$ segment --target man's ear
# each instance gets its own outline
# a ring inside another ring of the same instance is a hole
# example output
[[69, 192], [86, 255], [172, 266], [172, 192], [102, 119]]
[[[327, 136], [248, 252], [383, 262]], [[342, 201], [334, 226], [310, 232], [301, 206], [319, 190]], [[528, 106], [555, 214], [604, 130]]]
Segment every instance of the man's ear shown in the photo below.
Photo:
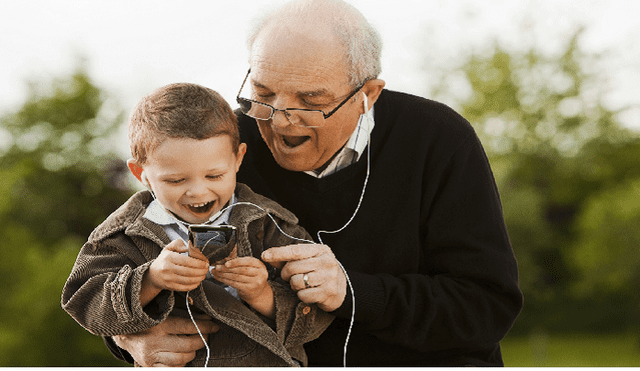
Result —
[[132, 174], [142, 183], [145, 184], [142, 180], [142, 176], [143, 168], [133, 159], [128, 159], [127, 161], [127, 165]]
[[380, 79], [373, 79], [367, 81], [361, 90], [367, 95], [367, 103], [369, 110], [374, 105], [385, 86], [385, 81]]

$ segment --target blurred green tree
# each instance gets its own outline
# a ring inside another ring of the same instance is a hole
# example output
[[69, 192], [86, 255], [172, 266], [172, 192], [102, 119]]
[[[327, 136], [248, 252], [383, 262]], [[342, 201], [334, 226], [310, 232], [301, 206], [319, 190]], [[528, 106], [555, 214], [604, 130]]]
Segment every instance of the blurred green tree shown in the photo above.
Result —
[[445, 72], [433, 95], [441, 99], [457, 95], [451, 91], [452, 77], [463, 76], [471, 94], [452, 103], [475, 127], [490, 157], [502, 199], [505, 219], [519, 264], [521, 287], [525, 295], [525, 308], [513, 330], [540, 328], [559, 331], [623, 330], [631, 318], [638, 319], [638, 295], [619, 296], [634, 291], [640, 276], [639, 229], [640, 209], [637, 185], [640, 180], [640, 138], [617, 121], [618, 111], [608, 108], [603, 102], [603, 75], [593, 68], [601, 56], [585, 54], [579, 47], [583, 29], [579, 29], [569, 40], [560, 55], [546, 56], [534, 49], [522, 53], [505, 51], [497, 44], [489, 54], [475, 54], [463, 62], [458, 70]]
[[28, 100], [20, 109], [0, 118], [3, 141], [0, 152], [0, 236], [4, 246], [0, 251], [0, 277], [3, 283], [0, 287], [0, 311], [3, 315], [0, 321], [0, 366], [105, 366], [122, 364], [110, 355], [100, 338], [91, 335], [74, 322], [60, 307], [61, 291], [79, 250], [93, 228], [127, 199], [131, 192], [126, 183], [126, 165], [117, 156], [112, 139], [123, 120], [122, 112], [89, 78], [81, 67], [73, 75], [47, 84], [31, 84]]

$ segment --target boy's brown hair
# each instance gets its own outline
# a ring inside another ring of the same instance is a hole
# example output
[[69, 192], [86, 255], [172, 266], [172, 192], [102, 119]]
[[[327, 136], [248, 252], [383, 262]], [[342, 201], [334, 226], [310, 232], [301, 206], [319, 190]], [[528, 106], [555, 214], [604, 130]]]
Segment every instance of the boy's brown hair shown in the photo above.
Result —
[[234, 151], [238, 151], [240, 141], [236, 115], [226, 101], [214, 90], [196, 84], [184, 83], [177, 83], [164, 86], [154, 91], [140, 100], [134, 109], [129, 120], [129, 141], [132, 157], [140, 165], [145, 164], [153, 151], [167, 138], [189, 138], [201, 140], [221, 135], [227, 135], [231, 138]]

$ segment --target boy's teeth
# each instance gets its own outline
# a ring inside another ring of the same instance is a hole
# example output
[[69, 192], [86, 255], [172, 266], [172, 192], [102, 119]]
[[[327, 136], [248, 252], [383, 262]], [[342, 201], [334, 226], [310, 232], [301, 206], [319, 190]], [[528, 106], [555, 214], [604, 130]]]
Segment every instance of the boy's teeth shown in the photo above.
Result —
[[214, 201], [209, 202], [194, 204], [187, 204], [187, 206], [192, 212], [201, 213], [207, 212], [213, 207]]

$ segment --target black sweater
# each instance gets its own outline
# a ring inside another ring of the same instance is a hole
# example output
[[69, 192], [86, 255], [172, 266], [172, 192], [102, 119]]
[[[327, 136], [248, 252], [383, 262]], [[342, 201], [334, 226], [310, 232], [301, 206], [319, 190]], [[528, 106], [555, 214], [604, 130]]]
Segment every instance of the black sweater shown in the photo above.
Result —
[[[449, 108], [436, 102], [405, 94], [384, 90], [375, 106], [375, 127], [371, 136], [371, 162], [370, 178], [361, 208], [351, 224], [339, 234], [321, 234], [323, 242], [329, 246], [348, 271], [355, 292], [356, 320], [348, 347], [347, 365], [502, 365], [499, 342], [510, 328], [522, 307], [522, 296], [518, 286], [517, 266], [504, 223], [498, 192], [484, 151], [473, 129], [466, 120]], [[249, 145], [237, 180], [247, 184], [255, 191], [273, 199], [296, 214], [301, 224], [315, 237], [318, 230], [334, 230], [341, 227], [351, 216], [358, 202], [366, 174], [367, 150], [357, 163], [320, 180], [303, 173], [285, 170], [276, 163], [261, 137], [254, 119], [239, 114], [242, 141]], [[351, 312], [350, 296], [335, 313], [338, 317], [320, 338], [306, 346], [310, 366], [342, 365], [343, 348]]]

